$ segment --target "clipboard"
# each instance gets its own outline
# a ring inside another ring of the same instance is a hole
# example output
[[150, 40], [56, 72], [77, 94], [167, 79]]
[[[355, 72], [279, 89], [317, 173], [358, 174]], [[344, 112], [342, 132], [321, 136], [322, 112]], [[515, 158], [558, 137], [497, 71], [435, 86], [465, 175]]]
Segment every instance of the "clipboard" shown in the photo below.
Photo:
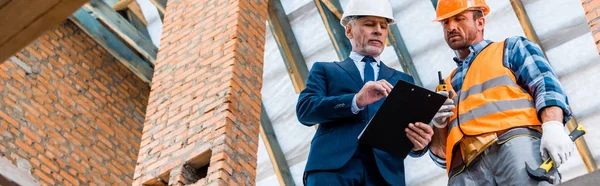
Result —
[[406, 135], [405, 128], [407, 128], [409, 123], [422, 122], [428, 124], [443, 104], [447, 98], [437, 93], [415, 85], [401, 80], [398, 81], [379, 109], [366, 126], [358, 137], [358, 143], [367, 145], [377, 149], [382, 150], [396, 156], [405, 157], [414, 146], [410, 141]]

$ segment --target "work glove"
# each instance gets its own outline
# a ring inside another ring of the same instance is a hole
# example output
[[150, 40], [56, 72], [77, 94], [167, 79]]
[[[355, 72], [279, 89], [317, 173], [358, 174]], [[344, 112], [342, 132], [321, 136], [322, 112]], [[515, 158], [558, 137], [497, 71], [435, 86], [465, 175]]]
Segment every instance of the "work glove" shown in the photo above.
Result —
[[[436, 114], [435, 115], [431, 122], [434, 126], [438, 128], [442, 128], [446, 127], [448, 118], [454, 115], [455, 114], [451, 111], [455, 108], [454, 103], [452, 99], [448, 98], [440, 108]], [[441, 91], [437, 93], [446, 97], [449, 97], [449, 93], [446, 91]]]
[[553, 160], [554, 164], [557, 168], [562, 164], [566, 162], [571, 155], [574, 149], [574, 145], [573, 141], [569, 138], [568, 134], [564, 131], [564, 127], [562, 123], [557, 121], [549, 121], [542, 124], [543, 133], [541, 141], [540, 150], [543, 161], [549, 157]]

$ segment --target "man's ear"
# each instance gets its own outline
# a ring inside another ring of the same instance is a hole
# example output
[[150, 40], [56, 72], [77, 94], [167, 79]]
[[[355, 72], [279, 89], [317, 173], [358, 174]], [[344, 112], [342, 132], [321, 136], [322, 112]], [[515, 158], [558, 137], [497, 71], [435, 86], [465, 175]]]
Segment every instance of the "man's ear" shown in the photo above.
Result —
[[346, 25], [345, 34], [348, 39], [352, 39], [353, 38], [352, 29], [352, 25], [353, 24], [349, 23]]
[[485, 25], [486, 19], [485, 21], [485, 17], [480, 17], [482, 18], [479, 18], [476, 22], [478, 30], [483, 31]]

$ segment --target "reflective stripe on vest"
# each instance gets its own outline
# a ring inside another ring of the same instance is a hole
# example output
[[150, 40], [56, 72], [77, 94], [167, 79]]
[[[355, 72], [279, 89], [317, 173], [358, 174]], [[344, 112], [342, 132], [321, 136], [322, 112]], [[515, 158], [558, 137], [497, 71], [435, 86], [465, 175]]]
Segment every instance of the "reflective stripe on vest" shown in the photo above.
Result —
[[503, 62], [504, 48], [504, 42], [499, 42], [490, 44], [480, 52], [472, 63], [464, 78], [463, 84], [460, 90], [454, 90], [450, 83], [452, 77], [456, 70], [445, 80], [450, 89], [458, 93], [452, 98], [455, 103], [454, 116], [449, 118], [448, 137], [446, 143], [446, 158], [447, 172], [452, 167], [451, 163], [453, 150], [462, 139], [464, 134], [474, 136], [521, 126], [542, 125], [537, 116], [534, 101], [530, 94], [518, 85], [515, 77], [511, 70], [505, 67]]
[[[534, 107], [532, 100], [526, 99], [520, 99], [516, 100], [505, 100], [493, 102], [490, 102], [484, 105], [471, 110], [466, 113], [460, 114], [460, 119], [461, 123], [467, 123], [471, 121], [476, 118], [485, 116], [499, 112], [518, 109], [529, 108]], [[452, 128], [458, 125], [456, 118], [451, 120], [449, 124], [451, 129]]]
[[[504, 76], [497, 77], [489, 80], [481, 84], [474, 85], [469, 88], [466, 92], [463, 92], [459, 91], [460, 99], [462, 101], [466, 99], [468, 95], [472, 95], [474, 94], [481, 93], [488, 89], [504, 85], [519, 87], [508, 75], [502, 75]], [[458, 97], [453, 98], [456, 104]]]

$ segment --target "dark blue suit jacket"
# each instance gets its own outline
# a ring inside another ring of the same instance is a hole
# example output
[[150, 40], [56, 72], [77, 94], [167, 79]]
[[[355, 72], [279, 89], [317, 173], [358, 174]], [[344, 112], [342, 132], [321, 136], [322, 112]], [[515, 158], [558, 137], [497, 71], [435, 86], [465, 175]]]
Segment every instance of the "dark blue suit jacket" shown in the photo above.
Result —
[[[318, 62], [313, 65], [308, 78], [306, 87], [300, 94], [296, 110], [300, 123], [309, 126], [319, 124], [318, 130], [312, 140], [310, 151], [305, 172], [319, 170], [330, 170], [339, 169], [349, 161], [358, 146], [357, 137], [382, 104], [384, 99], [369, 105], [357, 114], [351, 112], [352, 98], [361, 89], [364, 83], [355, 64], [352, 59], [349, 58], [342, 62]], [[374, 156], [381, 174], [387, 182], [393, 185], [405, 185], [403, 157], [395, 156], [373, 148]], [[377, 80], [384, 79], [394, 85], [400, 79], [414, 84], [413, 77], [388, 67], [384, 63], [380, 63], [380, 68]]]

